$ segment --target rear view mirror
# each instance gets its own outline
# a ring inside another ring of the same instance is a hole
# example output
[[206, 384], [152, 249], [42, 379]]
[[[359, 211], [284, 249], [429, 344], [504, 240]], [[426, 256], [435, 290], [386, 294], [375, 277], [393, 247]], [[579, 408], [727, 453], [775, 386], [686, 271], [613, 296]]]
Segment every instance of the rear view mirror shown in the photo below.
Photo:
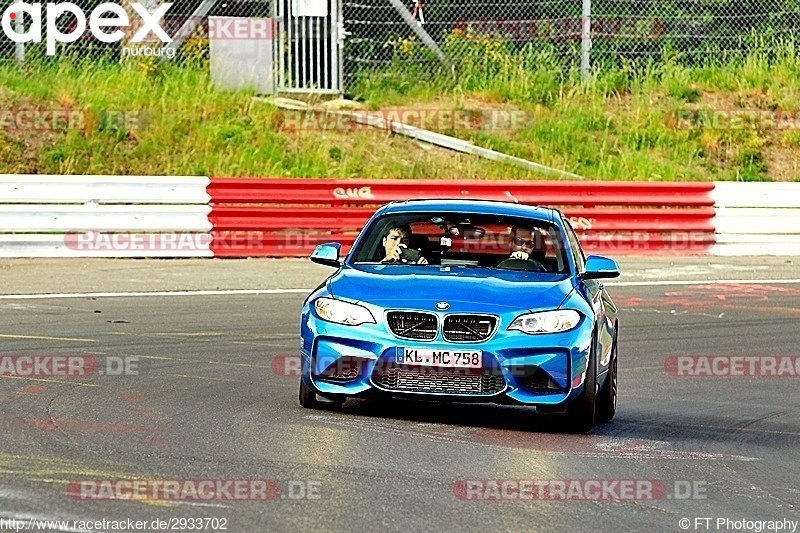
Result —
[[485, 228], [480, 227], [469, 224], [461, 224], [449, 227], [448, 234], [452, 237], [460, 238], [466, 240], [477, 240], [483, 237], [485, 233]]

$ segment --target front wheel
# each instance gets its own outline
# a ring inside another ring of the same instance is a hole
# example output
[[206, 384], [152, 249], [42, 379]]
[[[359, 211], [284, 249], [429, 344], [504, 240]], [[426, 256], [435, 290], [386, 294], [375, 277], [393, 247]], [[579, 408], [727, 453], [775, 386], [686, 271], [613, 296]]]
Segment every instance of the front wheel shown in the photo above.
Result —
[[590, 353], [584, 386], [584, 390], [579, 399], [569, 406], [567, 410], [567, 415], [571, 429], [577, 433], [589, 433], [593, 428], [595, 421], [595, 414], [597, 395], [596, 387], [597, 377], [594, 348]]
[[608, 373], [604, 384], [598, 395], [597, 406], [597, 419], [601, 422], [607, 422], [613, 419], [616, 413], [618, 392], [618, 354], [617, 341], [615, 339], [612, 351], [611, 362], [609, 366]]
[[344, 401], [320, 401], [317, 397], [316, 392], [307, 386], [302, 378], [300, 379], [299, 394], [299, 402], [302, 407], [310, 409], [324, 409], [341, 407]]

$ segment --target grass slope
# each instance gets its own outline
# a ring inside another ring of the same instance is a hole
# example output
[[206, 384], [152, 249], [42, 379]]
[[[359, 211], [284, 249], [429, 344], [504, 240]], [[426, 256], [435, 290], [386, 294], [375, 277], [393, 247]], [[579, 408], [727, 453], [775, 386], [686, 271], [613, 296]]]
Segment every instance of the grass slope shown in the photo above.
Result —
[[[800, 180], [800, 64], [794, 43], [778, 43], [768, 55], [756, 52], [746, 58], [689, 69], [669, 57], [637, 68], [601, 69], [587, 84], [561, 71], [552, 59], [532, 52], [512, 55], [493, 42], [471, 43], [457, 79], [411, 68], [390, 68], [362, 79], [350, 90], [372, 109], [414, 109], [463, 110], [476, 116], [499, 110], [523, 112], [525, 120], [507, 129], [445, 127], [443, 132], [516, 156], [598, 180]], [[447, 178], [542, 178], [534, 173], [425, 145], [382, 131], [356, 129], [287, 128], [286, 113], [252, 98], [253, 93], [218, 91], [211, 86], [207, 70], [190, 62], [157, 68], [150, 62], [63, 62], [57, 64], [0, 65], [0, 173], [125, 174], [247, 176]], [[722, 130], [712, 125], [678, 129], [675, 117], [691, 112], [710, 113], [714, 110], [760, 112], [791, 110], [797, 121], [777, 128], [742, 127]], [[73, 124], [24, 123], [20, 111], [78, 113]]]

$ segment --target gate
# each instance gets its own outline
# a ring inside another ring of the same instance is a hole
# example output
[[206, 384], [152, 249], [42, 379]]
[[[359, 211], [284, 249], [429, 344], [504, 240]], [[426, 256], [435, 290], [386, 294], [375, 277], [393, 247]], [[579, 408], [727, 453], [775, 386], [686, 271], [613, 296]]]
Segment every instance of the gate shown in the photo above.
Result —
[[278, 23], [278, 34], [275, 40], [275, 79], [277, 92], [342, 94], [343, 90], [343, 64], [342, 43], [344, 35], [341, 0], [274, 0], [275, 12], [274, 16]]

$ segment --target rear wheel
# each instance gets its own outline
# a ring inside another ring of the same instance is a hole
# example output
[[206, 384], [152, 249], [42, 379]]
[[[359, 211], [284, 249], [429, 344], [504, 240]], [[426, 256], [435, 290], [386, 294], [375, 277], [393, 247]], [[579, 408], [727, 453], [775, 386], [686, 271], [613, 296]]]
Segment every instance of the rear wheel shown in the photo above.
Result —
[[595, 351], [593, 348], [590, 353], [584, 386], [584, 390], [579, 399], [572, 403], [567, 410], [567, 415], [570, 427], [575, 433], [589, 433], [593, 428], [595, 421], [595, 414], [597, 393], [596, 388], [597, 376], [595, 360]]
[[300, 379], [299, 394], [299, 402], [302, 407], [310, 409], [334, 409], [342, 406], [343, 400], [339, 401], [335, 400], [328, 401], [318, 399], [316, 392], [307, 386], [302, 378]]
[[618, 392], [618, 353], [617, 342], [615, 338], [612, 350], [611, 360], [605, 382], [598, 395], [597, 404], [597, 420], [600, 422], [607, 422], [613, 419], [616, 412]]

